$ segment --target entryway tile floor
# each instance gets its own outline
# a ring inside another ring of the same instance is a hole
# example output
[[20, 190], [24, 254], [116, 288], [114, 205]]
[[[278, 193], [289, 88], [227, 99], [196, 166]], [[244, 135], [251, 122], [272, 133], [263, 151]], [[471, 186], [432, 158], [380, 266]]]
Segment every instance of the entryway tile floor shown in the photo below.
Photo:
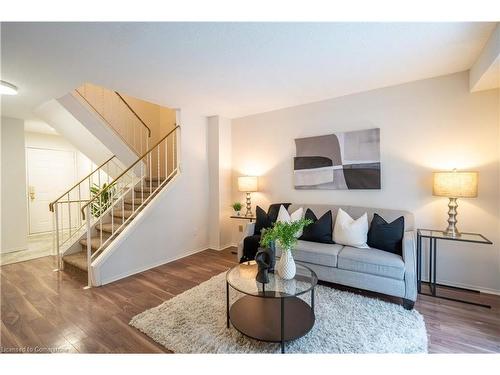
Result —
[[2, 254], [0, 256], [0, 265], [3, 265], [20, 262], [50, 255], [53, 255], [53, 238], [52, 233], [45, 233], [43, 234], [32, 235], [28, 237], [28, 249]]

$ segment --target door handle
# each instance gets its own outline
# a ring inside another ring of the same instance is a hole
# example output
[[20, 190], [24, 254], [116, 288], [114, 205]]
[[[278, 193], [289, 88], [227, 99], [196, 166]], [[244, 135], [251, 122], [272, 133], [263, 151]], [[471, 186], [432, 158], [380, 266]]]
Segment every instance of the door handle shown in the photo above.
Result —
[[35, 200], [35, 187], [30, 185], [29, 188], [29, 197], [31, 200], [31, 201]]

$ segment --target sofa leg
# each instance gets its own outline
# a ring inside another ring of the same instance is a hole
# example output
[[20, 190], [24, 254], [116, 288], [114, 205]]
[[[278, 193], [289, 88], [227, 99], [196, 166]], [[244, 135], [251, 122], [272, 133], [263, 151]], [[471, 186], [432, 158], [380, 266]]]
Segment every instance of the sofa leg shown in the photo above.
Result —
[[415, 302], [411, 300], [403, 298], [403, 307], [407, 310], [412, 310], [414, 306]]

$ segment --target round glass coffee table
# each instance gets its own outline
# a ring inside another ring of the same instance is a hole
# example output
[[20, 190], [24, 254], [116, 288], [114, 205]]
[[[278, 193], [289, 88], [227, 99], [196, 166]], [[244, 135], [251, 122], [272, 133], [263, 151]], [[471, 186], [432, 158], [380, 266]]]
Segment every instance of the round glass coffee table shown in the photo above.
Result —
[[[294, 278], [290, 280], [283, 279], [276, 273], [269, 273], [269, 283], [263, 284], [256, 281], [257, 267], [255, 260], [236, 265], [227, 272], [226, 279], [226, 302], [227, 328], [232, 323], [233, 327], [246, 336], [260, 341], [281, 343], [281, 352], [285, 353], [285, 343], [303, 336], [311, 330], [315, 322], [314, 303], [314, 292], [318, 279], [313, 270], [301, 264], [296, 264], [297, 272]], [[230, 305], [230, 288], [239, 292], [239, 297]], [[310, 304], [298, 297], [304, 294], [310, 292]]]

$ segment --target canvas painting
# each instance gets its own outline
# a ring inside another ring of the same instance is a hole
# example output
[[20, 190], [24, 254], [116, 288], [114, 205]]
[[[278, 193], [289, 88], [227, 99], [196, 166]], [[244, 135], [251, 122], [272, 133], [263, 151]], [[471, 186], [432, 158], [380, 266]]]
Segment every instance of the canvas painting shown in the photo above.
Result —
[[294, 184], [296, 189], [332, 189], [336, 190], [347, 189], [381, 189], [380, 162], [380, 128], [335, 133], [327, 135], [295, 139], [296, 149], [296, 156], [294, 160]]

